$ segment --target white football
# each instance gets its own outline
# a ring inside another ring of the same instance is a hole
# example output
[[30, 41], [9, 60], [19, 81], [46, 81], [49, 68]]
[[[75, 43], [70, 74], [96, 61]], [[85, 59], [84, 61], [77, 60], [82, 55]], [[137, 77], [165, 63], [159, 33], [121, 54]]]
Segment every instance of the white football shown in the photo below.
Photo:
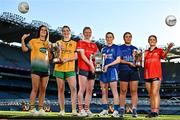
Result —
[[20, 4], [19, 2], [18, 8], [19, 12], [23, 13], [24, 14], [28, 12], [29, 10], [29, 4], [26, 2], [21, 2]]
[[171, 15], [170, 15], [166, 17], [165, 22], [167, 25], [171, 27], [172, 26], [176, 25], [177, 20], [175, 16]]

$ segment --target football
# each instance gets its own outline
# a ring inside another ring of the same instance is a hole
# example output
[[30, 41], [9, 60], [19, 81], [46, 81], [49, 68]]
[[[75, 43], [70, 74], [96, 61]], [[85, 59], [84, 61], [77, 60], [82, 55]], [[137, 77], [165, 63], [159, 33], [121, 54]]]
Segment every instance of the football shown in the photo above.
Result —
[[26, 2], [21, 2], [20, 4], [19, 2], [18, 8], [19, 12], [23, 13], [24, 14], [28, 12], [29, 10], [29, 4]]
[[177, 21], [175, 16], [171, 15], [168, 15], [165, 20], [166, 25], [171, 26], [169, 27], [175, 26]]

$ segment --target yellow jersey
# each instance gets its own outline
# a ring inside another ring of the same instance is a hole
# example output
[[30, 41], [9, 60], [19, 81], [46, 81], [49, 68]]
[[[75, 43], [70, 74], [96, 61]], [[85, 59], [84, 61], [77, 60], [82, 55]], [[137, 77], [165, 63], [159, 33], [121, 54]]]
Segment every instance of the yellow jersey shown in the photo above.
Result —
[[[75, 53], [77, 45], [77, 43], [75, 41], [71, 40], [67, 41], [59, 40], [56, 42], [59, 43], [62, 49], [61, 50], [61, 55], [60, 57], [63, 61], [63, 59], [74, 58], [76, 53]], [[60, 64], [55, 64], [55, 66], [54, 70], [56, 71], [67, 72], [71, 71], [75, 71], [75, 60], [71, 61], [70, 61]]]

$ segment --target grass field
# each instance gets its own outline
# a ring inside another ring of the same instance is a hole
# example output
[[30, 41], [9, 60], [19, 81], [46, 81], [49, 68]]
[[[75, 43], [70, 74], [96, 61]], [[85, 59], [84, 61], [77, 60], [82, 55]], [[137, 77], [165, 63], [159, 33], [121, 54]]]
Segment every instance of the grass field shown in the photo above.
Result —
[[149, 120], [147, 119], [156, 120], [180, 120], [180, 115], [161, 115], [157, 118], [145, 118], [145, 115], [141, 114], [137, 117], [139, 118], [132, 118], [130, 114], [125, 115], [125, 117], [123, 118], [112, 118], [111, 116], [103, 117], [96, 117], [98, 116], [90, 117], [83, 117], [71, 116], [71, 114], [69, 113], [65, 113], [67, 114], [63, 117], [58, 116], [58, 113], [56, 112], [50, 112], [46, 114], [48, 115], [44, 116], [30, 116], [29, 112], [13, 111], [0, 111], [0, 119], [27, 119], [25, 120], [30, 119], [36, 119], [34, 120], [46, 119], [50, 120], [51, 119], [68, 120], [112, 120], [116, 119], [121, 120]]

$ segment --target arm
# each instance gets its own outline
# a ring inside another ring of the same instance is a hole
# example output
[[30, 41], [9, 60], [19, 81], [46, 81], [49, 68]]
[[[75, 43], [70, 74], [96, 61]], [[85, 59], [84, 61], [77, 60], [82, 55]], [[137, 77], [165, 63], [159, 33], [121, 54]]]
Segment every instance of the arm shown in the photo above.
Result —
[[137, 67], [131, 62], [129, 62], [121, 59], [121, 62], [120, 63], [126, 64], [132, 66], [133, 67]]
[[68, 58], [63, 59], [63, 63], [71, 61], [77, 60], [77, 54], [76, 51], [74, 57]]
[[162, 57], [163, 58], [165, 58], [169, 52], [170, 50], [174, 45], [175, 44], [171, 42], [171, 43], [168, 44], [168, 47], [164, 53]]
[[28, 48], [25, 44], [24, 40], [31, 35], [29, 34], [24, 34], [21, 39], [21, 44], [22, 50], [23, 52], [27, 52], [28, 50]]
[[103, 69], [103, 72], [106, 72], [108, 68], [109, 67], [120, 63], [121, 62], [121, 58], [119, 57], [117, 57], [116, 60], [115, 60], [109, 64], [105, 65]]
[[91, 72], [94, 73], [95, 71], [95, 69], [93, 63], [92, 61], [91, 63], [90, 59], [89, 61], [85, 54], [83, 49], [78, 49], [76, 50], [80, 53], [81, 57], [85, 63], [89, 65], [91, 69]]

